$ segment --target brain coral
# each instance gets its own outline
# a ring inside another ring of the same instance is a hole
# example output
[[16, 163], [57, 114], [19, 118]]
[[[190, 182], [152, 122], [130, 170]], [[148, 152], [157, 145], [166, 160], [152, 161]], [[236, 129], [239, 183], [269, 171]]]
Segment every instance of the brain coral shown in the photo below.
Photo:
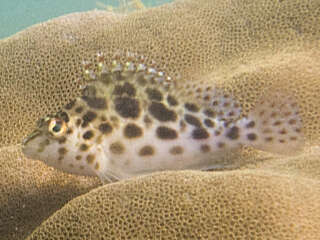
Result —
[[[128, 51], [140, 53], [155, 61], [158, 68], [173, 76], [180, 76], [181, 81], [190, 81], [191, 87], [195, 89], [208, 81], [226, 88], [239, 100], [245, 109], [250, 109], [261, 95], [277, 89], [296, 96], [300, 106], [307, 138], [312, 143], [319, 143], [320, 129], [319, 117], [320, 107], [319, 89], [320, 61], [320, 2], [316, 0], [294, 0], [288, 1], [264, 0], [258, 1], [236, 0], [185, 0], [153, 9], [134, 13], [124, 16], [98, 11], [71, 14], [32, 27], [12, 37], [0, 41], [0, 146], [6, 146], [0, 150], [1, 175], [1, 191], [0, 236], [6, 239], [22, 239], [40, 223], [73, 197], [85, 192], [98, 185], [96, 181], [58, 173], [38, 162], [30, 162], [23, 158], [16, 143], [32, 129], [38, 116], [54, 112], [77, 94], [79, 84], [76, 80], [81, 73], [81, 64], [84, 59], [91, 59], [99, 51], [103, 51], [110, 57], [116, 53]], [[102, 195], [98, 198], [97, 193], [101, 191], [118, 194], [119, 198], [126, 199], [125, 191], [134, 193], [141, 201], [137, 206], [140, 210], [153, 204], [154, 208], [148, 219], [161, 212], [166, 203], [159, 200], [151, 182], [173, 186], [164, 200], [176, 189], [187, 189], [196, 193], [191, 201], [211, 196], [200, 194], [194, 186], [200, 186], [218, 198], [212, 198], [212, 203], [197, 201], [200, 210], [220, 205], [223, 218], [213, 214], [202, 220], [209, 224], [211, 218], [225, 220], [216, 226], [216, 230], [229, 229], [232, 239], [233, 229], [239, 230], [244, 228], [246, 222], [260, 230], [254, 233], [260, 237], [264, 230], [272, 240], [271, 229], [280, 228], [288, 239], [306, 238], [316, 239], [319, 220], [319, 189], [316, 180], [306, 180], [300, 176], [319, 180], [319, 154], [317, 150], [313, 155], [287, 159], [271, 157], [272, 164], [262, 164], [257, 167], [267, 168], [274, 172], [294, 173], [295, 178], [252, 171], [243, 173], [237, 172], [207, 173], [173, 173], [138, 179], [103, 187], [76, 200], [48, 220], [33, 236], [46, 238], [45, 233], [50, 222], [60, 216], [59, 224], [69, 223], [70, 218], [79, 219], [73, 210], [75, 203], [85, 201], [78, 212], [101, 233], [109, 229], [99, 229], [101, 217], [94, 223], [95, 215], [87, 215], [88, 203], [113, 196]], [[138, 194], [143, 185], [155, 194], [151, 200], [159, 202], [144, 202], [146, 195]], [[199, 228], [191, 226], [186, 232], [190, 233], [194, 228], [196, 233], [210, 234], [213, 229]], [[71, 226], [75, 238], [85, 224], [83, 219], [79, 225]], [[176, 219], [174, 211], [163, 216], [171, 218], [170, 227]], [[177, 236], [175, 231], [168, 229], [164, 234], [170, 238]], [[236, 220], [236, 216], [245, 216], [237, 225], [228, 225]], [[225, 206], [217, 200], [229, 199], [232, 205]], [[111, 215], [117, 217], [118, 205], [123, 210], [119, 201]], [[124, 231], [138, 226], [128, 224], [122, 226]], [[181, 207], [185, 202], [180, 203], [171, 197], [171, 201]], [[271, 211], [264, 214], [255, 205]], [[57, 226], [55, 230], [57, 234], [66, 228]], [[182, 187], [185, 178], [189, 179], [186, 188]], [[216, 193], [207, 183], [215, 184]], [[177, 227], [182, 229], [183, 217]], [[135, 199], [129, 198], [127, 203], [134, 203]], [[245, 190], [246, 181], [251, 191]], [[138, 216], [133, 208], [133, 218]], [[203, 217], [195, 214], [197, 220]], [[165, 223], [166, 217], [159, 222]], [[261, 158], [270, 157], [262, 154]], [[119, 219], [120, 225], [125, 223]], [[256, 223], [254, 219], [262, 220]]]
[[239, 171], [220, 173], [209, 173], [186, 171], [161, 173], [103, 186], [73, 200], [43, 223], [27, 240], [39, 239], [43, 240], [48, 239], [167, 239], [288, 239], [318, 239], [320, 232], [320, 190], [318, 181], [299, 179], [258, 171]]
[[22, 154], [19, 146], [12, 146], [0, 148], [0, 210], [0, 240], [6, 240], [23, 239], [29, 234], [43, 221], [73, 198], [87, 192], [100, 184], [98, 179], [72, 176], [50, 169], [39, 162], [27, 160]]

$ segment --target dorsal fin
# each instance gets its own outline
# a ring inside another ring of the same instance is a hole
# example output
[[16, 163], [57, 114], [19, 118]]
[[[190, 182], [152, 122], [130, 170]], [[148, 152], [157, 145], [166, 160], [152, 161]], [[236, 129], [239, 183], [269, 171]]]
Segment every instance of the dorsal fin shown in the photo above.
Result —
[[99, 81], [108, 84], [114, 81], [118, 81], [130, 79], [130, 76], [136, 74], [135, 80], [140, 80], [139, 75], [144, 77], [142, 78], [147, 81], [146, 84], [157, 85], [163, 89], [168, 90], [175, 85], [175, 81], [171, 77], [166, 75], [165, 72], [158, 70], [154, 68], [153, 64], [149, 65], [145, 64], [145, 57], [130, 53], [127, 53], [126, 61], [121, 61], [119, 56], [117, 55], [110, 61], [106, 61], [103, 53], [97, 53], [97, 61], [93, 63], [85, 61], [83, 63], [83, 67], [87, 82], [84, 83], [84, 85], [91, 81]]

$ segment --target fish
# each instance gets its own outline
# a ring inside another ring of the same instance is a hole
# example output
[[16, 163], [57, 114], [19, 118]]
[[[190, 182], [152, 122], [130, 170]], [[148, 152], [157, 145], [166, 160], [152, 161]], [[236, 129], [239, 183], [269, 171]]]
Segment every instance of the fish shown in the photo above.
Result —
[[[158, 171], [194, 169], [203, 170], [219, 168], [221, 164], [219, 160], [228, 152], [246, 147], [278, 154], [291, 154], [301, 150], [304, 144], [301, 119], [299, 115], [299, 107], [293, 97], [280, 93], [273, 96], [267, 94], [259, 99], [253, 109], [245, 116], [238, 101], [224, 90], [210, 84], [206, 84], [196, 89], [186, 81], [181, 81], [177, 78], [173, 78], [158, 70], [152, 65], [146, 64], [143, 57], [131, 59], [123, 62], [118, 59], [108, 61], [99, 52], [96, 64], [84, 63], [83, 83], [80, 96], [68, 103], [58, 112], [39, 119], [34, 130], [22, 141], [22, 151], [27, 158], [42, 161], [48, 165], [68, 173], [89, 176], [97, 176], [104, 182], [111, 182]], [[190, 92], [197, 93], [197, 97], [191, 97]]]

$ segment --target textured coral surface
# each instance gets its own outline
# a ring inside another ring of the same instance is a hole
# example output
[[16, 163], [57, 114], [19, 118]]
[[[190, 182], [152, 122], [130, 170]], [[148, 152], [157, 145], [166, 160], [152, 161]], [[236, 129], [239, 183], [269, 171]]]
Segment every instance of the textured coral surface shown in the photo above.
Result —
[[[158, 228], [164, 238], [173, 239], [184, 233], [191, 239], [196, 234], [199, 238], [219, 233], [227, 239], [231, 239], [239, 233], [246, 237], [251, 232], [253, 237], [264, 239], [316, 239], [320, 235], [319, 188], [320, 165], [318, 147], [307, 148], [301, 156], [279, 157], [247, 149], [239, 159], [242, 171], [201, 173], [189, 172], [157, 174], [101, 187], [66, 204], [70, 200], [98, 186], [98, 179], [72, 176], [56, 171], [39, 162], [28, 161], [21, 155], [19, 142], [33, 127], [38, 117], [55, 111], [79, 93], [77, 78], [81, 73], [81, 61], [92, 59], [98, 51], [104, 51], [110, 57], [116, 53], [128, 51], [139, 53], [155, 60], [156, 66], [174, 77], [180, 75], [180, 81], [189, 81], [192, 89], [203, 84], [216, 84], [225, 88], [238, 99], [245, 110], [251, 109], [259, 97], [275, 90], [290, 94], [297, 99], [304, 125], [303, 131], [308, 145], [318, 145], [320, 135], [320, 99], [318, 95], [320, 88], [320, 2], [316, 0], [269, 1], [221, 0], [187, 0], [124, 16], [98, 11], [71, 14], [32, 27], [9, 38], [0, 41], [0, 127], [0, 239], [23, 239], [36, 229], [30, 239], [64, 239], [61, 234], [70, 234], [76, 239], [84, 239], [89, 230], [93, 233], [86, 239], [94, 239], [101, 233], [115, 234], [121, 230], [123, 237], [134, 239], [137, 234], [152, 236]], [[158, 224], [155, 229], [151, 228], [152, 223]]]
[[73, 200], [43, 223], [28, 239], [151, 239], [279, 239], [316, 239], [320, 233], [320, 200], [320, 189], [318, 181], [301, 179], [264, 172], [246, 170], [222, 173], [210, 173], [186, 171], [157, 174], [113, 184], [105, 185]]

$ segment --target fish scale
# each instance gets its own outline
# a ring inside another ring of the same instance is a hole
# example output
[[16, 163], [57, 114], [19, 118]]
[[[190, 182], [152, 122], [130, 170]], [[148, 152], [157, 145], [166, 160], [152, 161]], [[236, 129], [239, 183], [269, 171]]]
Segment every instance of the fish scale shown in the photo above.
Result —
[[[84, 84], [80, 96], [66, 105], [62, 110], [53, 115], [45, 117], [38, 121], [38, 126], [23, 142], [23, 153], [30, 158], [40, 160], [58, 169], [74, 174], [99, 176], [102, 181], [113, 181], [156, 171], [190, 169], [208, 169], [224, 167], [221, 158], [230, 151], [239, 149], [243, 146], [249, 146], [262, 150], [280, 154], [288, 154], [298, 151], [303, 145], [303, 137], [297, 103], [289, 97], [275, 93], [274, 98], [261, 100], [247, 116], [241, 116], [241, 106], [234, 98], [214, 86], [192, 89], [188, 83], [183, 85], [163, 73], [145, 65], [141, 60], [129, 61], [123, 64], [115, 59], [110, 66], [99, 53], [97, 66], [85, 62], [84, 71]], [[192, 100], [188, 95], [190, 91], [197, 94], [196, 100]]]

